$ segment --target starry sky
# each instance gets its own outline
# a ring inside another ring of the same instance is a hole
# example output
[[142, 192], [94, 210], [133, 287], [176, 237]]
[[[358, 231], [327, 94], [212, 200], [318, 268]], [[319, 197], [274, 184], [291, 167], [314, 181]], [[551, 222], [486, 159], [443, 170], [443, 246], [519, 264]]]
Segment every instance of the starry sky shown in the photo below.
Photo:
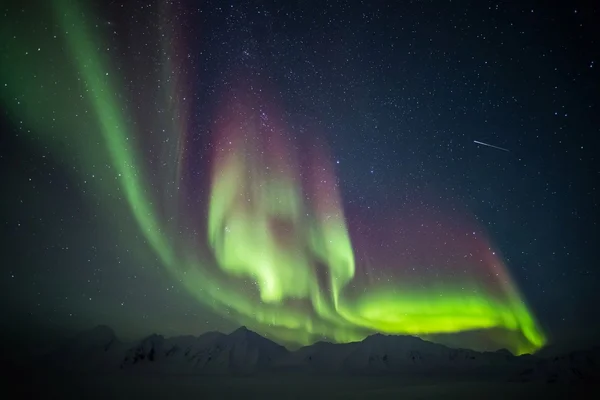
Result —
[[577, 341], [600, 334], [597, 256], [599, 183], [595, 138], [600, 132], [598, 106], [599, 6], [574, 2], [550, 8], [545, 2], [412, 1], [400, 2], [241, 2], [52, 0], [3, 5], [1, 16], [0, 125], [0, 171], [2, 227], [2, 324], [16, 332], [72, 331], [107, 323], [123, 338], [133, 339], [156, 332], [168, 336], [232, 330], [242, 324], [291, 347], [325, 339], [338, 342], [358, 340], [374, 332], [408, 334], [473, 348], [506, 347], [517, 353], [534, 351], [545, 345]]

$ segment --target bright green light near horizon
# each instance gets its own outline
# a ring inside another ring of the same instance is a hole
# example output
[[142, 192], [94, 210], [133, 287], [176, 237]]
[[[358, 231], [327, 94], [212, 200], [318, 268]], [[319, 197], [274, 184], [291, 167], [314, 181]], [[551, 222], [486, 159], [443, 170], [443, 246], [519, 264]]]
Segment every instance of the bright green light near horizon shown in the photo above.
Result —
[[[372, 333], [431, 335], [482, 329], [503, 329], [511, 333], [503, 345], [516, 353], [533, 352], [544, 345], [546, 339], [511, 282], [503, 287], [501, 296], [479, 291], [475, 276], [460, 284], [473, 290], [464, 291], [449, 283], [436, 282], [435, 287], [411, 288], [398, 279], [385, 287], [360, 283], [355, 256], [340, 199], [325, 164], [309, 165], [311, 188], [306, 189], [296, 166], [279, 164], [262, 158], [259, 128], [250, 126], [245, 133], [230, 125], [224, 134], [232, 138], [231, 145], [219, 152], [213, 174], [206, 227], [211, 254], [200, 254], [194, 246], [179, 243], [157, 211], [159, 200], [148, 191], [143, 158], [135, 139], [139, 135], [119, 100], [117, 78], [113, 78], [108, 57], [99, 51], [98, 40], [86, 24], [76, 0], [54, 0], [55, 14], [71, 56], [77, 75], [61, 77], [67, 82], [51, 92], [36, 83], [13, 79], [21, 68], [32, 68], [40, 81], [50, 82], [57, 77], [21, 57], [19, 65], [0, 72], [0, 77], [12, 83], [10, 89], [2, 93], [2, 101], [14, 116], [37, 128], [31, 136], [48, 132], [42, 139], [45, 143], [69, 142], [67, 150], [55, 146], [54, 150], [83, 155], [84, 169], [91, 170], [99, 159], [111, 166], [115, 179], [97, 184], [118, 189], [142, 233], [167, 270], [201, 302], [261, 332], [287, 342], [307, 344], [324, 337], [340, 342], [359, 340]], [[52, 116], [35, 104], [37, 100], [54, 96], [79, 114], [87, 114], [86, 123], [71, 125], [69, 119], [57, 130], [41, 128]], [[100, 140], [106, 153], [96, 151], [90, 143]], [[174, 157], [170, 162], [179, 177], [181, 165], [175, 165], [181, 157]], [[364, 285], [366, 290], [351, 294], [350, 285]], [[244, 281], [255, 282], [256, 290], [248, 290]], [[15, 95], [27, 92], [16, 105]], [[176, 209], [175, 201], [168, 209]], [[16, 53], [23, 49], [11, 47]]]
[[[355, 260], [338, 195], [332, 182], [321, 175], [323, 163], [304, 175], [304, 179], [319, 185], [308, 193], [301, 191], [301, 177], [294, 175], [295, 167], [280, 168], [268, 158], [280, 159], [283, 155], [275, 153], [265, 156], [261, 149], [261, 137], [272, 133], [258, 132], [259, 128], [239, 128], [234, 122], [225, 128], [216, 160], [209, 212], [209, 237], [219, 268], [236, 276], [256, 280], [262, 302], [285, 308], [286, 300], [303, 299], [309, 301], [317, 319], [326, 322], [329, 328], [321, 334], [352, 337], [363, 331], [421, 335], [438, 334], [499, 327], [512, 331], [522, 331], [524, 342], [509, 345], [516, 352], [530, 351], [543, 345], [544, 340], [516, 292], [507, 286], [502, 298], [472, 290], [464, 291], [469, 282], [462, 282], [463, 289], [439, 282], [421, 290], [406, 288], [399, 282], [388, 288], [373, 286], [359, 297], [345, 296], [344, 288], [355, 276]], [[330, 290], [325, 290], [318, 278], [317, 265], [326, 266]], [[271, 323], [277, 326], [279, 317], [271, 316]]]

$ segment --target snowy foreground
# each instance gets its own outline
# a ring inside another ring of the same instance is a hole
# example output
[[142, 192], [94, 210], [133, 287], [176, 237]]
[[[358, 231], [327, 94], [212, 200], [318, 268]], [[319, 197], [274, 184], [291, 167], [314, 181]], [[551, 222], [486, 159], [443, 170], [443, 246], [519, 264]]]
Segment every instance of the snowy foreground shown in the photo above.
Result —
[[99, 327], [79, 335], [44, 357], [13, 369], [14, 376], [11, 381], [21, 398], [151, 399], [156, 398], [243, 399], [438, 399], [519, 399], [542, 398], [547, 399], [600, 398], [600, 349], [595, 349], [546, 358], [533, 356], [516, 357], [506, 351], [486, 352], [450, 348], [414, 337], [373, 335], [360, 342], [345, 344], [318, 343], [293, 352], [243, 327], [228, 335], [215, 332], [195, 337], [190, 336], [170, 338], [154, 335], [135, 343], [121, 343], [110, 328]]
[[396, 377], [251, 377], [216, 377], [180, 376], [145, 376], [115, 375], [111, 376], [89, 376], [85, 378], [69, 376], [39, 377], [29, 382], [18, 391], [19, 398], [55, 398], [68, 399], [72, 398], [99, 399], [330, 399], [526, 399], [560, 399], [599, 398], [600, 393], [598, 385], [576, 385], [564, 383], [551, 384], [536, 382], [531, 383], [455, 380], [444, 378], [408, 376]]

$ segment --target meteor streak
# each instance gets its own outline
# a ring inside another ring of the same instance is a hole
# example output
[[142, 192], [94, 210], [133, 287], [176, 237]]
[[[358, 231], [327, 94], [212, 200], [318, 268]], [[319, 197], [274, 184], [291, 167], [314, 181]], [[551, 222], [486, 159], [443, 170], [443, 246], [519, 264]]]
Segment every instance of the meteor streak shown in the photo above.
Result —
[[509, 152], [509, 150], [505, 148], [500, 147], [486, 143], [475, 140], [474, 139], [474, 143], [485, 146], [493, 148], [507, 152]]

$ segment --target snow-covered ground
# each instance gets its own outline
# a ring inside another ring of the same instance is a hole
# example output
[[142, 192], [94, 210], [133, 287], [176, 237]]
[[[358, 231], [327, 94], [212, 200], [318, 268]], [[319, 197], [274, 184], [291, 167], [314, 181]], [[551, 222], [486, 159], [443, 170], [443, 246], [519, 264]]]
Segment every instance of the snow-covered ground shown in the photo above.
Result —
[[409, 376], [393, 377], [254, 377], [250, 378], [238, 377], [209, 377], [166, 375], [101, 375], [75, 379], [71, 376], [37, 378], [20, 388], [19, 395], [23, 398], [41, 398], [130, 399], [315, 399], [511, 399], [561, 399], [598, 398], [598, 386], [575, 386], [567, 384], [527, 383], [453, 380], [440, 377]]

